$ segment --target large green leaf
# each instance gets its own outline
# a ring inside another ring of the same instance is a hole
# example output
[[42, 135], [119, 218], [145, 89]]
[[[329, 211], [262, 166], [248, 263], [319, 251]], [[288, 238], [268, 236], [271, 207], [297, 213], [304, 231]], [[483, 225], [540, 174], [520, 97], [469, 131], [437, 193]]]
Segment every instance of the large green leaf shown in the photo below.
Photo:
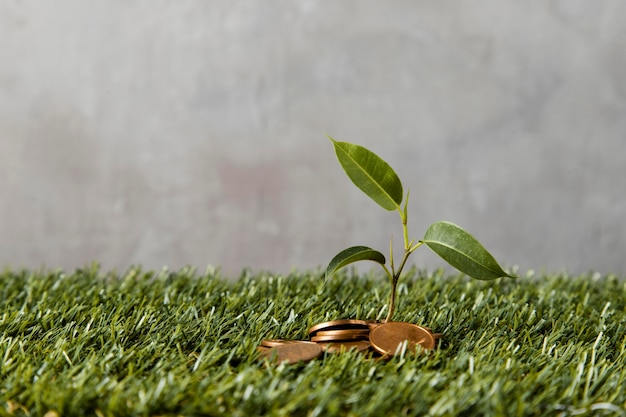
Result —
[[398, 208], [402, 201], [403, 197], [403, 190], [401, 182], [399, 178], [392, 168], [382, 159], [378, 156], [364, 147], [346, 142], [339, 142], [328, 136], [332, 142], [339, 162], [348, 176], [355, 185], [382, 207], [388, 210], [394, 210]]
[[437, 254], [452, 266], [469, 276], [477, 279], [486, 280], [490, 280], [502, 277], [516, 278], [506, 273], [499, 265], [495, 259], [483, 246], [479, 241], [466, 231], [459, 226], [450, 222], [440, 221], [432, 224], [426, 232], [422, 241]]
[[330, 262], [326, 270], [326, 279], [330, 278], [336, 271], [345, 266], [352, 263], [363, 260], [368, 260], [376, 262], [382, 265], [386, 263], [385, 256], [381, 253], [368, 247], [362, 246], [355, 246], [346, 249], [337, 254]]

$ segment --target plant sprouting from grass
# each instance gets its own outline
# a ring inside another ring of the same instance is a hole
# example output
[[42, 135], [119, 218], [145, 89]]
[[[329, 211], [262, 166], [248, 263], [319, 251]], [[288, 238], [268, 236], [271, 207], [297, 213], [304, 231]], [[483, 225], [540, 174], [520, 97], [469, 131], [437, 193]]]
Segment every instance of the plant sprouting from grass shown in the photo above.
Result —
[[408, 209], [409, 191], [405, 196], [401, 181], [390, 165], [374, 153], [362, 146], [345, 142], [340, 142], [328, 136], [332, 143], [339, 162], [346, 173], [355, 185], [386, 210], [399, 212], [403, 230], [404, 252], [399, 264], [395, 264], [393, 254], [393, 239], [390, 243], [389, 266], [387, 266], [385, 256], [380, 252], [365, 246], [353, 246], [338, 253], [330, 262], [326, 270], [326, 279], [330, 278], [336, 271], [354, 262], [365, 260], [373, 261], [381, 265], [391, 283], [391, 290], [387, 321], [391, 321], [395, 308], [397, 282], [409, 257], [418, 247], [425, 244], [450, 265], [469, 276], [481, 280], [491, 280], [503, 277], [517, 278], [504, 271], [493, 257], [476, 238], [457, 225], [446, 221], [436, 222], [429, 226], [423, 238], [416, 242], [408, 237]]

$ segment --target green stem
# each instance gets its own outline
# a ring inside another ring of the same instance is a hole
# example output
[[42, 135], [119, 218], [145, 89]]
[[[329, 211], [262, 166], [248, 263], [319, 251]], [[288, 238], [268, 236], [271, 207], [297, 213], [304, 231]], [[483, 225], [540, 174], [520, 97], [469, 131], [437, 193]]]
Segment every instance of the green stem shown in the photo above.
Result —
[[395, 276], [391, 281], [391, 291], [390, 298], [389, 309], [387, 317], [385, 321], [390, 322], [395, 310], [395, 306], [396, 290], [398, 280]]
[[424, 243], [423, 241], [419, 241], [419, 242], [410, 248], [410, 252], [413, 252], [415, 250]]
[[407, 225], [408, 221], [406, 213], [406, 203], [405, 205], [405, 209], [404, 213], [398, 206], [398, 210], [401, 218], [403, 230], [403, 234], [404, 240], [405, 251], [408, 250], [409, 244], [408, 229]]
[[411, 253], [411, 252], [407, 250], [404, 255], [396, 276], [396, 280], [399, 279], [400, 275], [400, 274], [406, 263]]
[[385, 266], [387, 265], [382, 264], [381, 265], [389, 279], [391, 280], [389, 281], [393, 281], [393, 277], [394, 277], [393, 273]]
[[409, 241], [408, 232], [408, 225], [407, 227], [408, 219], [407, 209], [408, 203], [408, 192], [407, 195], [407, 199], [403, 210], [398, 206], [398, 211], [400, 215], [402, 223], [404, 240], [404, 253], [399, 268], [395, 270], [393, 262], [393, 248], [390, 244], [391, 272], [383, 266], [390, 280], [391, 286], [391, 290], [388, 315], [385, 321], [390, 322], [395, 311], [395, 305], [397, 285], [399, 279], [402, 271], [409, 257], [413, 251], [423, 244], [421, 240], [417, 244], [413, 245], [413, 241]]
[[[392, 270], [391, 276], [387, 269], [387, 274], [390, 278], [391, 286], [391, 290], [389, 307], [389, 311], [386, 320], [388, 322], [390, 322], [392, 318], [395, 311], [395, 305], [397, 284], [400, 277], [402, 271], [407, 261], [413, 250], [421, 244], [420, 242], [412, 248], [410, 246], [407, 237], [406, 242], [405, 251], [403, 255], [401, 263], [396, 271]], [[406, 224], [404, 224], [405, 231], [406, 233]]]

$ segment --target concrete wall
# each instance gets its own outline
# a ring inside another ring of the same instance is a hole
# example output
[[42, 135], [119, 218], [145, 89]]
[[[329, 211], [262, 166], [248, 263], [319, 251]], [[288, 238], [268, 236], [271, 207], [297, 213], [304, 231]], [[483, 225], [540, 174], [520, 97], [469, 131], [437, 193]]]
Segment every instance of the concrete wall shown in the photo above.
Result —
[[[96, 259], [107, 269], [142, 264], [147, 268], [218, 265], [234, 276], [244, 267], [285, 272], [323, 265], [340, 249], [357, 243], [385, 249], [392, 233], [399, 245], [402, 236], [397, 215], [383, 211], [354, 187], [341, 171], [325, 133], [369, 147], [395, 167], [406, 188], [411, 188], [410, 231], [418, 239], [433, 220], [454, 220], [476, 235], [504, 264], [532, 269], [626, 273], [626, 2], [618, 1], [555, 0], [532, 3], [512, 0], [468, 1], [262, 1], [64, 0], [52, 2], [0, 0], [0, 266], [73, 269]], [[420, 248], [414, 261], [429, 268], [440, 265], [435, 255]]]

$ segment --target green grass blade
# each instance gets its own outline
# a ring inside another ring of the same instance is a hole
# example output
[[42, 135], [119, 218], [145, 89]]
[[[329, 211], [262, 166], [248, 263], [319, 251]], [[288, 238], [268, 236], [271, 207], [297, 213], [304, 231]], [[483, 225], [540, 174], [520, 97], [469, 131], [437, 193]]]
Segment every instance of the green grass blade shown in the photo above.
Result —
[[432, 224], [428, 229], [424, 235], [423, 242], [437, 254], [452, 266], [469, 276], [477, 279], [486, 280], [496, 279], [502, 277], [515, 277], [506, 273], [499, 265], [495, 259], [483, 246], [477, 239], [459, 226], [449, 222], [441, 221]]
[[326, 279], [330, 278], [336, 271], [352, 263], [363, 260], [368, 260], [376, 262], [382, 265], [384, 265], [386, 261], [385, 257], [382, 253], [365, 246], [355, 246], [346, 249], [337, 254], [330, 262], [326, 270]]
[[333, 144], [337, 158], [345, 172], [355, 185], [382, 207], [388, 210], [396, 210], [402, 202], [403, 196], [403, 189], [400, 179], [390, 165], [381, 158], [369, 150], [361, 146], [345, 142], [339, 142], [328, 136]]

